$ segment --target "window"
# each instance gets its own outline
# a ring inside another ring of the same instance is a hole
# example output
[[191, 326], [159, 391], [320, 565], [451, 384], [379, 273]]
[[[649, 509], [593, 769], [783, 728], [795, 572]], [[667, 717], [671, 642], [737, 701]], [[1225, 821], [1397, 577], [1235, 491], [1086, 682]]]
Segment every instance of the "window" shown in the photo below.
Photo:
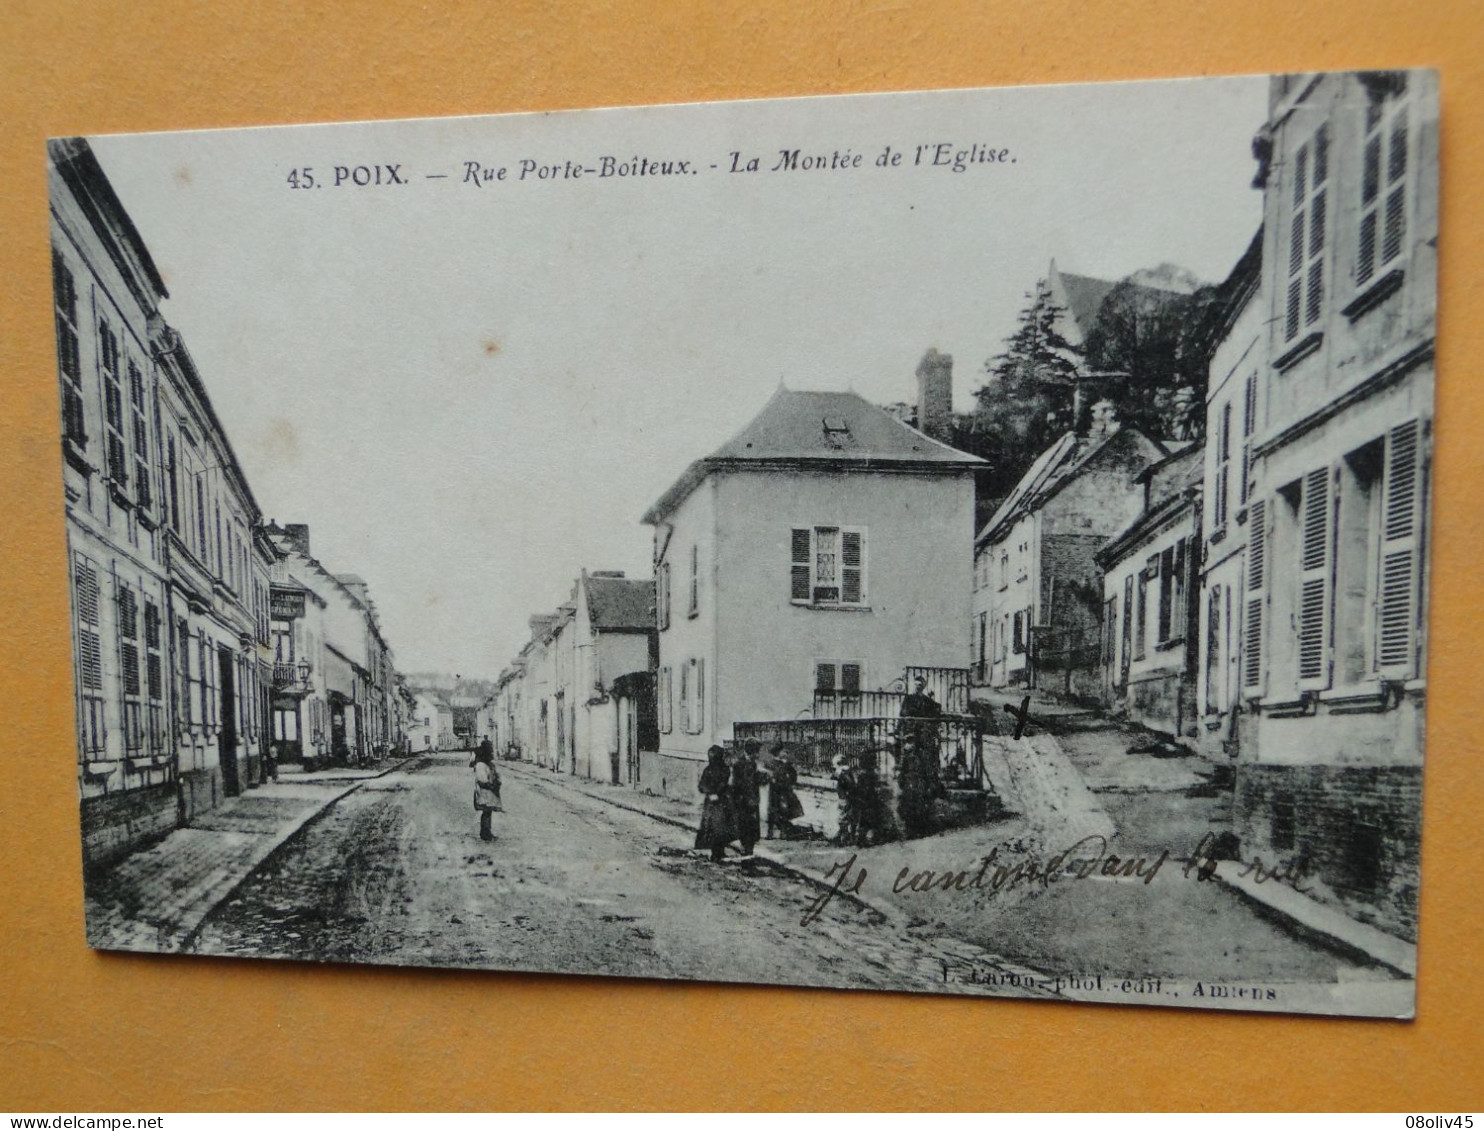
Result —
[[82, 756], [86, 759], [103, 757], [106, 741], [102, 664], [100, 610], [100, 587], [97, 569], [91, 561], [79, 555], [75, 560], [74, 580], [76, 601], [78, 714], [78, 733]]
[[1285, 340], [1294, 340], [1300, 331], [1318, 322], [1324, 296], [1324, 261], [1327, 203], [1328, 125], [1321, 125], [1312, 138], [1296, 150], [1292, 166], [1292, 215], [1289, 223], [1285, 325]]
[[1157, 556], [1150, 559], [1143, 570], [1139, 572], [1136, 579], [1134, 625], [1134, 647], [1133, 658], [1137, 660], [1144, 658], [1146, 650], [1147, 626], [1147, 586], [1150, 579], [1158, 576], [1159, 560]]
[[140, 752], [143, 735], [141, 693], [138, 601], [132, 589], [120, 584], [117, 593], [117, 633], [119, 640], [119, 657], [121, 672], [121, 705], [126, 753], [133, 755]]
[[1132, 653], [1132, 638], [1135, 601], [1135, 576], [1129, 573], [1125, 578], [1122, 608], [1122, 617], [1120, 639], [1120, 683], [1126, 679]]
[[685, 732], [693, 734], [701, 733], [704, 729], [705, 701], [704, 678], [704, 661], [700, 659], [689, 659], [681, 670], [681, 692], [682, 714]]
[[836, 694], [848, 696], [859, 695], [862, 689], [863, 679], [863, 664], [859, 661], [844, 661], [824, 660], [814, 662], [814, 687], [816, 694]]
[[167, 437], [167, 471], [169, 479], [168, 490], [169, 515], [172, 526], [178, 535], [183, 534], [180, 506], [180, 498], [178, 482], [179, 478], [175, 436], [172, 434]]
[[131, 359], [128, 364], [132, 446], [134, 463], [135, 499], [141, 510], [148, 509], [152, 503], [151, 480], [149, 472], [149, 447], [144, 383], [142, 375], [136, 363]]
[[1330, 469], [1326, 467], [1309, 472], [1302, 480], [1298, 615], [1298, 675], [1300, 689], [1321, 689], [1329, 685], [1329, 651], [1332, 591], [1333, 505]]
[[145, 689], [147, 700], [147, 730], [146, 737], [150, 753], [158, 755], [165, 753], [167, 748], [165, 727], [162, 646], [162, 624], [159, 606], [146, 598], [144, 609]]
[[1256, 428], [1257, 406], [1257, 373], [1252, 373], [1247, 376], [1244, 390], [1243, 437], [1241, 468], [1241, 478], [1239, 490], [1241, 504], [1245, 505], [1249, 501], [1251, 457], [1251, 441]]
[[1381, 99], [1373, 98], [1366, 110], [1356, 276], [1357, 285], [1364, 285], [1399, 258], [1404, 246], [1408, 155], [1408, 110], [1404, 88]]
[[77, 315], [77, 297], [74, 276], [57, 251], [53, 248], [54, 307], [58, 360], [61, 387], [63, 437], [80, 447], [86, 444], [84, 403], [81, 388], [80, 346]]
[[1212, 521], [1213, 529], [1220, 530], [1226, 526], [1228, 511], [1228, 485], [1230, 454], [1231, 405], [1228, 401], [1222, 407], [1217, 432], [1215, 448], [1216, 464], [1213, 488]]
[[196, 497], [196, 520], [197, 542], [196, 549], [200, 562], [204, 565], [210, 564], [207, 553], [206, 515], [204, 485], [201, 477], [202, 473], [197, 472], [195, 477]]
[[1186, 539], [1180, 539], [1174, 545], [1163, 550], [1158, 557], [1159, 604], [1157, 642], [1162, 646], [1183, 640], [1185, 633], [1186, 599]]
[[1420, 611], [1422, 519], [1425, 512], [1421, 423], [1415, 420], [1391, 429], [1387, 436], [1384, 481], [1376, 664], [1379, 672], [1385, 678], [1407, 678], [1420, 674]]
[[1009, 563], [1008, 550], [1002, 549], [1000, 554], [999, 563], [999, 570], [998, 589], [1003, 590], [1008, 587], [1009, 579]]
[[689, 593], [688, 616], [693, 617], [698, 616], [699, 606], [699, 568], [698, 545], [692, 544], [690, 558], [690, 578]]
[[105, 320], [100, 320], [99, 327], [100, 360], [102, 370], [105, 410], [106, 455], [108, 476], [117, 489], [122, 490], [127, 486], [128, 466], [124, 435], [123, 400], [119, 369], [118, 340]]
[[656, 682], [658, 703], [657, 704], [660, 730], [665, 733], [671, 733], [673, 729], [672, 700], [672, 669], [666, 666], [659, 669], [659, 677]]
[[1013, 622], [1013, 630], [1012, 649], [1015, 654], [1024, 654], [1027, 650], [1029, 634], [1030, 609], [1015, 611]]
[[791, 537], [790, 595], [793, 602], [817, 605], [863, 605], [866, 601], [866, 533], [865, 529], [825, 526], [793, 527]]
[[1258, 499], [1251, 504], [1249, 516], [1249, 534], [1246, 565], [1246, 592], [1243, 619], [1242, 687], [1249, 693], [1261, 694], [1264, 684], [1264, 630], [1266, 595], [1267, 500]]

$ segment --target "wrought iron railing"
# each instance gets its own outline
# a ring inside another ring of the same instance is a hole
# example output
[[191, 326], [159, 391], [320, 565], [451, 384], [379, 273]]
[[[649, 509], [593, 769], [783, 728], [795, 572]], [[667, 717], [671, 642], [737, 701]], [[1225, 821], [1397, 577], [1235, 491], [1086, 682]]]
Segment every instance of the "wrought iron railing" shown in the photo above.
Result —
[[782, 745], [800, 774], [833, 779], [843, 765], [869, 752], [879, 756], [878, 773], [888, 774], [900, 753], [904, 741], [929, 741], [936, 744], [938, 761], [946, 785], [982, 789], [984, 724], [976, 716], [946, 715], [934, 720], [903, 720], [897, 717], [822, 718], [734, 723], [734, 742], [757, 741], [765, 762], [771, 761], [773, 747]]
[[970, 669], [920, 666], [907, 666], [902, 681], [903, 691], [914, 692], [918, 679], [925, 681], [925, 692], [931, 693], [946, 715], [963, 715], [968, 713], [970, 681]]
[[307, 660], [296, 662], [275, 662], [273, 666], [272, 681], [275, 690], [286, 691], [307, 691], [312, 668]]
[[812, 714], [815, 719], [855, 719], [876, 717], [887, 718], [899, 715], [906, 692], [891, 690], [861, 691], [826, 690], [821, 689], [814, 692]]

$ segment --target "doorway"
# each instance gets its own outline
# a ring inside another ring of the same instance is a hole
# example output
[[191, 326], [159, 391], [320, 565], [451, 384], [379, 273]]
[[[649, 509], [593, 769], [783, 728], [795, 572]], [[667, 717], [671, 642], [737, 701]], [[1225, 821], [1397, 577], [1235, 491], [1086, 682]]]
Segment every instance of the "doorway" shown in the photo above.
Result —
[[230, 649], [219, 648], [218, 653], [220, 700], [219, 755], [225, 796], [233, 797], [240, 795], [241, 787], [237, 758], [238, 739], [234, 657]]

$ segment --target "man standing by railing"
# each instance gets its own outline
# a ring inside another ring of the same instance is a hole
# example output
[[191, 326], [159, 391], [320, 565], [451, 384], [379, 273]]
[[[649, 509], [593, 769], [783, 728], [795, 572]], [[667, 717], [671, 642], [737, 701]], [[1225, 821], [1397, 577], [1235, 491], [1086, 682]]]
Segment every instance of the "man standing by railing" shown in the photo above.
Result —
[[926, 677], [918, 676], [913, 693], [905, 697], [901, 711], [897, 773], [900, 787], [899, 814], [907, 836], [919, 836], [931, 831], [933, 822], [933, 801], [943, 793], [939, 764], [938, 736], [942, 712], [939, 704], [926, 689]]

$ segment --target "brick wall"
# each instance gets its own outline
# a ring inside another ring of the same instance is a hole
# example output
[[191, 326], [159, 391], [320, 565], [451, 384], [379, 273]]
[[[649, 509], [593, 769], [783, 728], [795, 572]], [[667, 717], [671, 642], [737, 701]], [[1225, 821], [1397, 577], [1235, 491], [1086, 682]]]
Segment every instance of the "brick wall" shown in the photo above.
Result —
[[1237, 769], [1235, 825], [1244, 860], [1259, 855], [1269, 864], [1301, 857], [1308, 859], [1312, 898], [1336, 905], [1353, 917], [1414, 942], [1416, 938], [1419, 865], [1421, 770], [1416, 767], [1352, 767], [1328, 765], [1279, 765], [1243, 763]]
[[81, 817], [84, 863], [86, 870], [105, 867], [133, 851], [161, 838], [178, 826], [177, 790], [172, 782], [140, 789], [83, 799], [81, 806]]

